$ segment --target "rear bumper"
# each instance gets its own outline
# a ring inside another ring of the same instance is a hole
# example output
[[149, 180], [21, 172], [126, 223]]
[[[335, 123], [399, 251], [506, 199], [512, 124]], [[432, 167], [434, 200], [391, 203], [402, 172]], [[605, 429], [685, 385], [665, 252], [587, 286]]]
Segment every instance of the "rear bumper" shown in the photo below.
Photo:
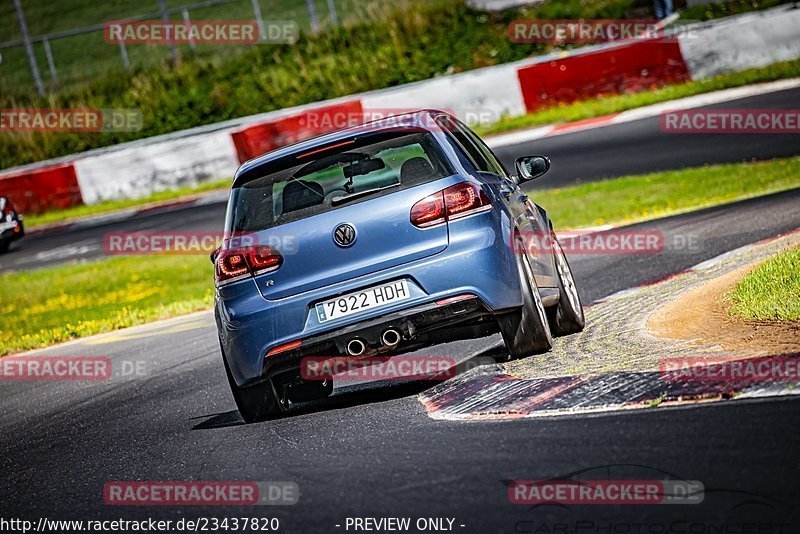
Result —
[[[495, 211], [451, 224], [449, 246], [443, 251], [430, 257], [294, 296], [271, 301], [263, 298], [252, 279], [219, 288], [215, 306], [215, 314], [221, 341], [235, 381], [240, 385], [256, 382], [273, 373], [312, 350], [334, 350], [343, 355], [342, 339], [362, 332], [369, 342], [375, 331], [406, 322], [416, 327], [417, 323], [431, 331], [461, 323], [478, 320], [521, 305], [519, 283], [513, 251], [507, 240], [510, 235], [503, 214]], [[313, 309], [316, 303], [344, 294], [392, 281], [408, 279], [412, 298], [388, 306], [320, 324]], [[475, 295], [471, 302], [479, 307], [449, 316], [436, 313], [443, 308], [435, 302], [464, 294]], [[302, 341], [301, 350], [268, 356], [269, 350], [298, 340]]]
[[[399, 354], [438, 342], [452, 340], [447, 334], [464, 325], [469, 325], [471, 330], [486, 335], [496, 332], [497, 326], [493, 312], [489, 312], [483, 303], [475, 298], [443, 306], [434, 303], [418, 306], [348, 326], [339, 330], [325, 333], [305, 339], [300, 347], [263, 358], [260, 377], [253, 382], [300, 370], [303, 357], [333, 357], [346, 354], [346, 345], [349, 340], [358, 339], [364, 342], [369, 349], [362, 356], [377, 355], [383, 353]], [[401, 332], [403, 340], [396, 349], [386, 347], [381, 341], [382, 334], [390, 329]]]
[[0, 222], [0, 241], [6, 241], [10, 242], [21, 238], [25, 235], [23, 222], [20, 220], [10, 222]]

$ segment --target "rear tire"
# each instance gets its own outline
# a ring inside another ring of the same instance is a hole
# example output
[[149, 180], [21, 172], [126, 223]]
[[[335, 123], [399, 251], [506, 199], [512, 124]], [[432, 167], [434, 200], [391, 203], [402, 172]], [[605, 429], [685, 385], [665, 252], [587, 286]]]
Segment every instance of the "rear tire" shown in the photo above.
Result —
[[237, 385], [231, 373], [227, 359], [223, 351], [223, 360], [230, 387], [239, 412], [246, 423], [253, 423], [283, 417], [287, 412], [278, 397], [270, 380], [248, 387], [241, 387]]
[[554, 233], [552, 233], [554, 260], [558, 276], [558, 284], [560, 295], [558, 304], [547, 310], [549, 323], [554, 336], [563, 336], [581, 332], [585, 325], [585, 317], [582, 305], [567, 258]]
[[515, 254], [519, 274], [523, 305], [519, 310], [499, 318], [500, 329], [507, 349], [511, 358], [520, 358], [549, 351], [552, 347], [553, 341], [546, 315], [530, 261], [525, 253], [522, 241], [518, 239], [518, 243], [514, 250], [519, 252]]

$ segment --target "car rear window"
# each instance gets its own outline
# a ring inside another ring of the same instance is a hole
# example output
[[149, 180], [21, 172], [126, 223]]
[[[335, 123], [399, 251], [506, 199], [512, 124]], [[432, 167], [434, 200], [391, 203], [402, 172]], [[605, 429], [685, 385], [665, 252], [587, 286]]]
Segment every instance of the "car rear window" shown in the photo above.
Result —
[[427, 132], [408, 133], [382, 132], [346, 144], [334, 150], [326, 150], [314, 158], [296, 154], [270, 164], [271, 172], [248, 181], [232, 190], [226, 227], [230, 232], [245, 233], [263, 230], [396, 192], [412, 186], [450, 176], [453, 172], [432, 135]]

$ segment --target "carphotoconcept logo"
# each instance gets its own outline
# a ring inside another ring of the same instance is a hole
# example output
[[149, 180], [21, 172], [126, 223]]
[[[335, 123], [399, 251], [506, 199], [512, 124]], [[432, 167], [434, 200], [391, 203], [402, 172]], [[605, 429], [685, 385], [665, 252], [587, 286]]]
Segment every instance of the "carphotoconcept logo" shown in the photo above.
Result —
[[14, 108], [12, 109], [0, 109], [0, 132], [135, 132], [141, 130], [143, 126], [143, 118], [141, 110], [125, 108], [94, 109], [90, 108], [66, 108], [60, 109]]

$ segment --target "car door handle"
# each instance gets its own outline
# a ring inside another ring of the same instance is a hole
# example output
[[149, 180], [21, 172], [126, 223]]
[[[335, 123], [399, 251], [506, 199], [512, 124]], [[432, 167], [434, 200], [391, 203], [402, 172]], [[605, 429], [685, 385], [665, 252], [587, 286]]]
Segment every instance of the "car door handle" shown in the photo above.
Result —
[[525, 202], [528, 200], [528, 196], [527, 195], [523, 193], [518, 196], [517, 199], [520, 202]]
[[512, 190], [506, 187], [501, 187], [500, 189], [500, 193], [508, 200], [513, 192]]

